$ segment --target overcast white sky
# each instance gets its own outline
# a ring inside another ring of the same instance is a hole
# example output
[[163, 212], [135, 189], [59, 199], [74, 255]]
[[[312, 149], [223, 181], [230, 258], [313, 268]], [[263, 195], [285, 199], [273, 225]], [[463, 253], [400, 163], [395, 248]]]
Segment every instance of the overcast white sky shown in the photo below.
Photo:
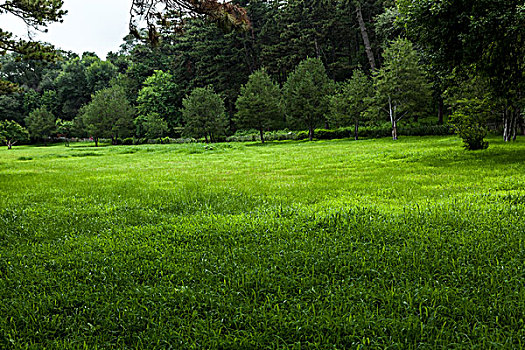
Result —
[[[50, 42], [57, 47], [67, 51], [71, 51], [81, 54], [86, 51], [95, 52], [100, 57], [104, 59], [109, 51], [118, 51], [124, 36], [128, 34], [129, 11], [133, 0], [64, 0], [63, 9], [68, 10], [63, 23], [53, 23], [48, 27], [49, 33], [37, 33], [36, 38], [42, 41]], [[0, 28], [13, 32], [17, 35], [27, 39], [27, 31], [23, 22], [14, 16], [2, 15], [0, 19]]]

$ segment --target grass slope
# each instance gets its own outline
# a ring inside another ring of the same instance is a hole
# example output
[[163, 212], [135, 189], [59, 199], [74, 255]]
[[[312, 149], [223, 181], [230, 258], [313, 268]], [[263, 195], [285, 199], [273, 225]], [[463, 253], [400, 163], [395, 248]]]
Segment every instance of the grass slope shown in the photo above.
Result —
[[493, 138], [487, 152], [465, 152], [456, 138], [407, 138], [397, 141], [381, 140], [256, 144], [118, 146], [98, 148], [76, 146], [22, 147], [0, 151], [0, 348], [30, 349], [197, 348], [259, 349], [432, 348], [519, 348], [525, 345], [525, 287], [525, 143], [504, 144]]

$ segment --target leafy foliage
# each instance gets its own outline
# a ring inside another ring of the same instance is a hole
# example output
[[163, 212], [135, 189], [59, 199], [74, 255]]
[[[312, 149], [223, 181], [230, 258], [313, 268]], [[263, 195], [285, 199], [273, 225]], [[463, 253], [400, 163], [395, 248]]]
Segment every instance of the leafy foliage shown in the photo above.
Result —
[[397, 123], [403, 118], [407, 116], [419, 116], [424, 115], [428, 107], [431, 97], [430, 86], [426, 79], [424, 72], [419, 62], [417, 54], [413, 47], [412, 43], [405, 39], [400, 38], [392, 42], [388, 48], [384, 51], [384, 65], [374, 74], [373, 81], [375, 92], [372, 108], [386, 114], [392, 126], [392, 135], [394, 140], [397, 139]]
[[145, 116], [140, 115], [135, 119], [134, 123], [136, 127], [137, 133], [136, 131], [137, 136], [141, 137], [145, 137], [149, 139], [161, 138], [168, 134], [169, 128], [167, 123], [158, 113], [152, 112]]
[[286, 113], [291, 123], [305, 127], [309, 128], [309, 139], [313, 139], [313, 132], [315, 128], [326, 121], [325, 116], [329, 109], [329, 101], [330, 95], [333, 89], [333, 84], [327, 75], [323, 64], [320, 59], [310, 58], [301, 62], [289, 76], [283, 88], [283, 100]]
[[185, 124], [185, 134], [192, 137], [199, 138], [204, 137], [206, 141], [215, 142], [220, 137], [225, 135], [227, 124], [227, 120], [225, 114], [225, 107], [222, 98], [214, 92], [213, 88], [209, 86], [205, 88], [196, 88], [182, 102], [183, 106], [182, 113]]
[[181, 96], [180, 95], [180, 89], [175, 82], [173, 76], [160, 70], [156, 70], [153, 75], [147, 78], [144, 83], [144, 87], [139, 92], [137, 100], [137, 110], [140, 115], [164, 120], [167, 125], [172, 128], [181, 126], [182, 122], [179, 108]]
[[81, 120], [83, 126], [86, 132], [94, 138], [98, 146], [98, 139], [104, 137], [111, 138], [115, 144], [119, 137], [126, 137], [132, 132], [133, 124], [134, 110], [129, 103], [126, 98], [124, 90], [118, 86], [114, 86], [96, 92], [91, 102], [83, 107], [80, 112]]
[[44, 141], [55, 133], [57, 128], [56, 125], [56, 117], [49, 111], [44, 107], [33, 110], [27, 118], [26, 116], [25, 123], [27, 128], [32, 139]]
[[363, 120], [364, 112], [367, 110], [369, 101], [373, 94], [373, 89], [371, 80], [360, 70], [355, 70], [351, 79], [342, 84], [336, 94], [331, 97], [330, 104], [330, 108], [329, 121], [332, 126], [341, 127], [345, 127], [354, 124], [355, 127], [354, 136], [357, 141], [358, 137], [358, 128], [359, 122]]
[[525, 18], [525, 12], [522, 0], [500, 0], [426, 1], [400, 0], [398, 4], [408, 35], [427, 51], [432, 66], [444, 76], [454, 70], [474, 70], [475, 74], [487, 79], [492, 93], [499, 101], [503, 102], [502, 106], [505, 110], [503, 123], [507, 125], [507, 116], [511, 115], [511, 128], [505, 127], [504, 138], [509, 141], [516, 128], [516, 121], [522, 112], [525, 101], [523, 97], [525, 93]]
[[5, 121], [0, 121], [0, 140], [5, 143], [10, 150], [13, 145], [18, 142], [25, 141], [29, 139], [29, 135], [28, 131], [15, 121], [3, 120]]
[[258, 70], [251, 75], [246, 85], [241, 88], [241, 92], [236, 102], [237, 111], [237, 123], [239, 127], [249, 129], [253, 128], [259, 130], [260, 134], [261, 142], [264, 142], [264, 130], [274, 128], [282, 122], [282, 114], [280, 101], [281, 97], [281, 93], [279, 87], [275, 84], [264, 70]]

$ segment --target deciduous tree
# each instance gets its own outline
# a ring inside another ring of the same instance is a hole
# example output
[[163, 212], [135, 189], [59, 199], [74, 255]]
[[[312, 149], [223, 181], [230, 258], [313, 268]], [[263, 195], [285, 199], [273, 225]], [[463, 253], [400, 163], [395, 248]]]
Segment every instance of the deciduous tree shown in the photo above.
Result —
[[238, 110], [237, 115], [237, 122], [239, 127], [244, 128], [251, 128], [259, 130], [260, 134], [261, 142], [264, 143], [264, 131], [277, 125], [282, 118], [282, 114], [280, 100], [280, 88], [271, 79], [265, 71], [261, 69], [253, 73], [249, 78], [247, 84], [242, 87], [240, 95], [235, 103]]
[[113, 144], [116, 144], [118, 137], [125, 137], [129, 135], [133, 127], [133, 123], [134, 111], [126, 98], [124, 90], [118, 86], [115, 86], [98, 91], [94, 94], [91, 102], [83, 107], [79, 113], [81, 115], [82, 123], [87, 133], [94, 138], [97, 147], [99, 138], [111, 138]]
[[29, 116], [25, 118], [25, 123], [30, 135], [33, 140], [41, 140], [45, 141], [56, 132], [56, 117], [49, 111], [44, 107], [38, 108], [30, 112]]
[[493, 94], [501, 102], [503, 107], [504, 141], [510, 141], [515, 134], [516, 120], [519, 119], [525, 104], [525, 5], [523, 0], [459, 0], [455, 1], [399, 0], [398, 5], [409, 37], [425, 49], [433, 66], [442, 72], [474, 68], [475, 73], [487, 78]]
[[359, 122], [362, 120], [364, 112], [367, 110], [369, 101], [373, 94], [373, 89], [371, 80], [365, 75], [363, 71], [356, 69], [353, 73], [352, 78], [342, 84], [338, 92], [331, 97], [330, 104], [330, 112], [329, 119], [331, 124], [335, 126], [348, 126], [353, 124], [355, 128], [353, 133], [356, 141], [358, 138], [358, 134]]
[[144, 82], [144, 86], [139, 92], [137, 100], [137, 108], [139, 115], [147, 117], [147, 116], [156, 115], [155, 120], [159, 118], [163, 119], [167, 123], [170, 128], [181, 127], [182, 123], [179, 107], [181, 102], [180, 90], [171, 74], [160, 70], [156, 70], [153, 75], [147, 78]]
[[397, 127], [398, 122], [407, 115], [420, 115], [425, 113], [431, 98], [430, 86], [419, 63], [417, 54], [412, 45], [407, 39], [397, 39], [384, 51], [384, 63], [381, 69], [377, 71], [373, 78], [375, 93], [372, 108], [383, 112], [387, 114], [392, 127], [392, 136], [395, 141], [398, 138]]
[[0, 121], [0, 140], [7, 145], [8, 149], [12, 149], [12, 146], [18, 142], [25, 141], [29, 139], [29, 135], [28, 131], [15, 121], [4, 120], [6, 121]]
[[196, 138], [205, 137], [206, 142], [215, 142], [219, 137], [224, 135], [226, 130], [227, 122], [225, 114], [225, 108], [223, 99], [214, 92], [213, 88], [209, 87], [203, 88], [195, 88], [183, 101], [182, 113], [185, 124], [185, 134]]
[[290, 75], [283, 87], [283, 97], [285, 110], [287, 117], [291, 123], [299, 126], [308, 128], [310, 142], [313, 138], [315, 128], [326, 121], [325, 116], [329, 110], [329, 102], [330, 94], [333, 88], [333, 83], [328, 77], [324, 66], [321, 60], [316, 58], [308, 58], [300, 63]]

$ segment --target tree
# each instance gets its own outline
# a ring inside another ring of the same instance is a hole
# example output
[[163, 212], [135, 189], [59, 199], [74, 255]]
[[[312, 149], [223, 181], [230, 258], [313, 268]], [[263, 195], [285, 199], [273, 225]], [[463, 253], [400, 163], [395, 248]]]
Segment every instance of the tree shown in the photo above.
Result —
[[426, 112], [431, 96], [430, 87], [426, 80], [424, 73], [419, 63], [417, 54], [413, 47], [412, 43], [405, 39], [396, 39], [384, 52], [384, 63], [382, 68], [374, 74], [373, 81], [375, 91], [375, 95], [373, 101], [373, 109], [386, 112], [392, 127], [392, 134], [393, 140], [397, 140], [398, 136], [397, 131], [397, 125], [400, 120], [408, 115], [419, 115]]
[[44, 107], [33, 110], [25, 120], [25, 123], [28, 130], [32, 139], [37, 140], [42, 140], [44, 141], [56, 132], [56, 117], [49, 111]]
[[329, 96], [333, 88], [333, 84], [328, 77], [322, 61], [315, 58], [308, 58], [300, 63], [290, 75], [283, 87], [283, 96], [285, 109], [287, 116], [291, 123], [299, 124], [308, 128], [310, 142], [313, 138], [315, 128], [325, 121], [325, 116], [329, 109]]
[[[63, 2], [62, 0], [39, 0], [29, 1], [11, 0], [0, 3], [0, 15], [10, 14], [22, 19], [29, 28], [40, 31], [45, 31], [48, 24], [55, 22], [61, 22], [63, 17], [67, 12], [61, 9]], [[0, 28], [0, 56], [4, 56], [9, 52], [18, 53], [24, 60], [46, 60], [51, 61], [56, 59], [56, 52], [52, 46], [38, 42], [23, 40], [15, 36], [10, 32]], [[0, 94], [12, 93], [18, 90], [17, 84], [6, 80], [0, 79]]]
[[330, 123], [336, 126], [348, 126], [352, 124], [355, 126], [354, 133], [355, 140], [358, 140], [358, 133], [359, 123], [368, 107], [367, 103], [373, 95], [373, 89], [371, 80], [360, 69], [356, 69], [353, 73], [352, 78], [343, 84], [337, 93], [331, 97], [330, 104], [330, 108], [331, 112], [329, 116]]
[[65, 142], [65, 146], [69, 148], [69, 138], [73, 132], [75, 126], [73, 121], [66, 121], [59, 118], [56, 121], [56, 128], [57, 136], [60, 137], [64, 137], [66, 141]]
[[0, 116], [8, 120], [13, 120], [19, 123], [23, 123], [24, 115], [25, 115], [23, 105], [23, 96], [22, 91], [16, 93], [0, 94]]
[[280, 102], [280, 88], [275, 84], [264, 70], [261, 69], [251, 74], [246, 85], [242, 86], [241, 93], [236, 102], [236, 106], [238, 110], [237, 117], [237, 122], [239, 127], [248, 128], [253, 128], [259, 130], [260, 134], [261, 142], [264, 143], [264, 130], [273, 127], [279, 122], [282, 117]]
[[455, 110], [451, 116], [450, 121], [459, 137], [462, 138], [465, 148], [469, 150], [478, 150], [488, 148], [488, 142], [484, 140], [487, 134], [486, 124], [487, 116], [489, 110], [487, 109], [488, 101], [477, 98], [457, 100]]
[[203, 88], [195, 88], [182, 102], [183, 106], [182, 111], [183, 119], [185, 123], [185, 134], [197, 138], [204, 137], [207, 142], [215, 142], [219, 136], [224, 135], [226, 131], [227, 121], [225, 114], [225, 108], [223, 99], [219, 95], [214, 92], [213, 88], [209, 87]]
[[137, 136], [144, 137], [152, 139], [163, 137], [168, 133], [169, 129], [167, 122], [163, 118], [162, 119], [158, 113], [153, 112], [145, 116], [140, 115], [135, 119], [134, 123], [136, 127], [137, 132]]
[[456, 70], [469, 69], [474, 68], [475, 73], [487, 79], [493, 95], [501, 102], [503, 107], [504, 141], [510, 141], [515, 133], [516, 125], [525, 104], [525, 26], [525, 6], [522, 0], [476, 0], [442, 1], [399, 0], [398, 5], [408, 36], [425, 49], [433, 66], [444, 75]]
[[[185, 19], [189, 16], [194, 15], [203, 15], [209, 20], [216, 23], [221, 27], [228, 30], [237, 29], [248, 29], [250, 26], [250, 22], [245, 10], [241, 7], [229, 2], [220, 2], [216, 0], [204, 0], [200, 1], [188, 0], [133, 0], [131, 9], [130, 28], [130, 32], [138, 38], [144, 38], [137, 26], [145, 21], [148, 31], [147, 39], [154, 44], [159, 43], [159, 28], [172, 27], [175, 31], [180, 31]], [[175, 13], [177, 17], [173, 16]]]
[[[27, 1], [12, 0], [4, 1], [0, 6], [0, 15], [5, 14], [11, 14], [22, 19], [28, 27], [37, 30], [45, 30], [48, 24], [55, 22], [61, 22], [63, 16], [68, 12], [61, 9], [63, 2], [62, 0], [41, 0]], [[13, 36], [13, 34], [0, 28], [0, 55], [4, 55], [8, 52], [15, 52], [21, 54], [26, 59], [51, 59], [55, 58], [55, 51], [52, 46], [36, 42], [22, 40]]]
[[81, 107], [90, 101], [91, 95], [101, 89], [108, 87], [111, 79], [116, 75], [116, 69], [111, 63], [102, 61], [93, 53], [86, 52], [80, 57], [73, 57], [64, 63], [60, 72], [53, 82], [53, 86], [56, 90], [58, 103], [62, 106], [61, 114], [65, 119], [72, 120], [76, 115]]
[[97, 147], [99, 138], [111, 138], [113, 144], [116, 144], [118, 137], [125, 137], [129, 135], [133, 127], [133, 123], [134, 111], [126, 98], [124, 90], [117, 85], [112, 87], [100, 90], [92, 96], [92, 101], [81, 109], [80, 113], [82, 123], [87, 133], [92, 136], [95, 141]]
[[453, 126], [455, 131], [463, 141], [464, 147], [468, 150], [473, 150], [486, 149], [489, 143], [484, 140], [487, 134], [487, 129], [486, 125], [490, 118], [496, 108], [497, 102], [491, 94], [487, 81], [478, 76], [473, 75], [465, 77], [454, 77], [455, 85], [450, 85], [445, 92], [446, 103], [450, 106], [452, 113], [449, 119], [449, 123]]
[[363, 42], [365, 47], [365, 51], [372, 71], [376, 70], [376, 64], [368, 33], [363, 17], [361, 5], [361, 0], [355, 0], [354, 2], [356, 9], [356, 13]]
[[112, 79], [116, 77], [117, 73], [117, 68], [109, 61], [104, 61], [97, 59], [92, 62], [85, 70], [86, 77], [86, 81], [91, 92], [94, 93], [99, 90], [103, 89], [109, 86]]
[[19, 142], [25, 141], [29, 139], [29, 135], [28, 131], [15, 121], [11, 121], [5, 120], [4, 122], [0, 121], [0, 140], [6, 143], [8, 149], [12, 149], [12, 146]]
[[144, 81], [144, 86], [139, 92], [137, 100], [137, 109], [140, 116], [150, 116], [155, 115], [155, 120], [162, 119], [167, 122], [170, 128], [180, 127], [182, 123], [179, 109], [181, 97], [179, 97], [179, 88], [175, 82], [173, 77], [170, 73], [166, 73], [161, 70], [155, 70], [154, 74]]

